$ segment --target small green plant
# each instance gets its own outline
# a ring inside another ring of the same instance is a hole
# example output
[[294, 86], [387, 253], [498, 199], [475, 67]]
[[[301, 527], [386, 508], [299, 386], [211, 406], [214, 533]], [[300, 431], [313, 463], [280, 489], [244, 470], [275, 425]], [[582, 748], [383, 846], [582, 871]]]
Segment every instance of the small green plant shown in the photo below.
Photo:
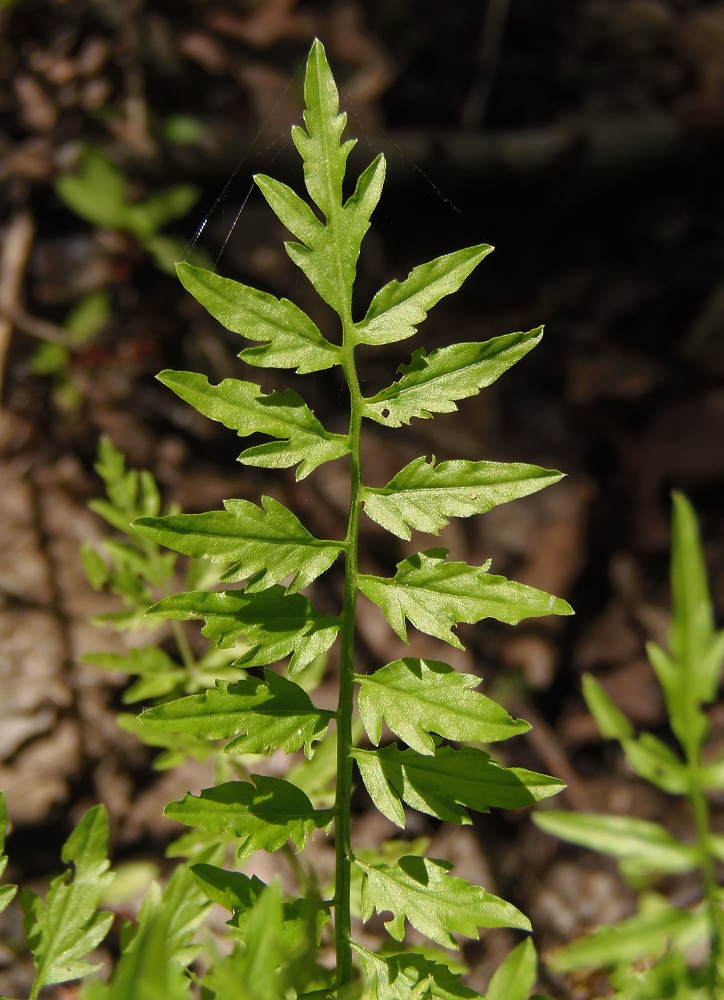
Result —
[[[705, 707], [716, 700], [724, 651], [724, 630], [717, 633], [695, 513], [684, 495], [674, 494], [671, 574], [673, 609], [668, 652], [652, 642], [648, 646], [649, 659], [663, 690], [671, 730], [680, 751], [650, 732], [638, 734], [592, 675], [584, 677], [584, 697], [604, 737], [619, 740], [630, 768], [642, 778], [668, 794], [686, 796], [691, 809], [693, 841], [681, 840], [657, 823], [626, 816], [540, 811], [533, 818], [543, 830], [570, 842], [616, 857], [623, 873], [640, 886], [657, 878], [699, 870], [701, 880], [702, 900], [686, 910], [649, 889], [641, 894], [637, 914], [615, 926], [606, 926], [550, 955], [550, 967], [561, 972], [584, 968], [605, 968], [620, 1000], [660, 1000], [665, 997], [698, 1000], [724, 997], [724, 910], [724, 894], [717, 883], [716, 864], [724, 859], [724, 836], [712, 832], [707, 794], [724, 788], [724, 755], [703, 757], [709, 725]], [[692, 960], [706, 942], [705, 958]]]
[[[361, 456], [362, 430], [372, 422], [389, 429], [456, 409], [456, 401], [476, 395], [540, 342], [541, 329], [415, 353], [390, 386], [368, 397], [362, 393], [357, 353], [410, 338], [438, 300], [456, 291], [492, 248], [474, 246], [427, 262], [378, 291], [361, 321], [353, 318], [353, 289], [361, 244], [382, 189], [386, 163], [379, 156], [364, 170], [346, 199], [342, 186], [353, 141], [341, 139], [346, 123], [323, 47], [315, 41], [306, 66], [304, 126], [292, 129], [311, 204], [280, 182], [261, 174], [255, 180], [272, 209], [296, 238], [286, 250], [337, 318], [338, 336], [331, 341], [295, 304], [185, 263], [177, 268], [182, 283], [224, 326], [257, 343], [239, 354], [251, 366], [295, 369], [301, 374], [331, 370], [347, 388], [347, 432], [328, 432], [295, 390], [266, 393], [255, 383], [230, 378], [214, 386], [200, 373], [165, 371], [158, 378], [194, 407], [242, 436], [265, 435], [238, 456], [243, 464], [270, 469], [295, 468], [298, 480], [334, 459], [348, 462], [350, 495], [346, 535], [337, 539], [316, 539], [291, 510], [271, 498], [227, 500], [224, 510], [195, 514], [161, 513], [153, 479], [128, 471], [110, 443], [103, 444], [99, 466], [109, 495], [93, 507], [126, 537], [83, 556], [92, 581], [117, 591], [127, 607], [113, 623], [134, 628], [148, 609], [149, 621], [174, 623], [178, 660], [152, 646], [123, 660], [102, 655], [95, 662], [139, 676], [125, 696], [157, 702], [141, 714], [137, 731], [185, 742], [178, 752], [205, 745], [228, 763], [216, 785], [167, 805], [166, 814], [191, 828], [172, 851], [189, 858], [163, 894], [155, 889], [121, 939], [121, 956], [108, 984], [92, 980], [83, 989], [84, 1000], [156, 1000], [197, 995], [204, 1000], [474, 998], [447, 951], [485, 927], [531, 928], [517, 907], [453, 874], [449, 861], [425, 856], [426, 842], [404, 838], [409, 809], [458, 825], [472, 822], [468, 812], [521, 807], [555, 794], [564, 786], [555, 778], [500, 764], [479, 746], [507, 739], [530, 728], [477, 690], [481, 679], [428, 656], [367, 665], [355, 642], [357, 606], [363, 598], [377, 605], [398, 637], [407, 641], [408, 625], [455, 648], [463, 648], [454, 626], [492, 618], [510, 625], [530, 616], [572, 613], [566, 601], [448, 557], [439, 546], [403, 557], [392, 577], [369, 571], [361, 542], [362, 513], [403, 541], [414, 530], [436, 534], [451, 518], [471, 516], [554, 483], [561, 474], [529, 465], [417, 457], [383, 486], [365, 482]], [[203, 973], [187, 972], [191, 936], [204, 913], [200, 898], [226, 906], [232, 949]], [[404, 832], [374, 852], [353, 844], [352, 803], [355, 782], [361, 782], [375, 806]], [[513, 950], [490, 984], [487, 1000], [525, 1000], [536, 981], [536, 957], [530, 940]], [[297, 893], [286, 899], [278, 885], [235, 869], [257, 851], [286, 852], [297, 876]], [[342, 560], [343, 596], [338, 614], [321, 614], [304, 592]], [[301, 853], [311, 838], [327, 835], [335, 847], [334, 885], [326, 886]], [[310, 697], [328, 654], [339, 672], [337, 708], [319, 708]], [[74, 963], [99, 942], [106, 917], [98, 917], [91, 932], [73, 930], [65, 947]], [[203, 619], [208, 646], [201, 671], [183, 630], [188, 619]], [[190, 590], [169, 594], [177, 558], [159, 545], [192, 558]], [[47, 968], [56, 939], [37, 937], [30, 921], [27, 937], [39, 968]], [[276, 751], [297, 755], [285, 778], [265, 773], [263, 758]], [[74, 886], [85, 869], [85, 854], [66, 847], [65, 858], [75, 863]], [[425, 946], [406, 947], [406, 924], [431, 942]], [[354, 929], [377, 914], [387, 918], [370, 924], [363, 941]], [[101, 823], [97, 811], [80, 824]]]
[[76, 171], [60, 175], [55, 182], [56, 193], [75, 214], [97, 227], [129, 234], [148, 252], [161, 270], [173, 273], [175, 263], [183, 251], [183, 246], [175, 239], [160, 232], [163, 227], [175, 219], [185, 215], [198, 199], [198, 191], [192, 185], [174, 185], [151, 195], [141, 201], [135, 201], [128, 195], [128, 183], [123, 173], [106, 153], [92, 145], [82, 149]]

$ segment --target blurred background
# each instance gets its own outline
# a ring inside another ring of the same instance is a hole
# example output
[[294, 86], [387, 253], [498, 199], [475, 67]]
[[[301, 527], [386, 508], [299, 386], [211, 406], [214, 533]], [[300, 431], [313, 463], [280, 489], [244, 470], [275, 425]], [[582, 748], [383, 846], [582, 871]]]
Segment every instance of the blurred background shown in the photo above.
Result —
[[[345, 469], [336, 462], [300, 484], [235, 465], [236, 437], [192, 413], [153, 378], [164, 367], [259, 379], [267, 390], [292, 384], [288, 372], [243, 372], [239, 337], [220, 328], [179, 286], [172, 264], [183, 257], [297, 302], [333, 337], [335, 330], [283, 250], [284, 232], [251, 182], [256, 170], [302, 186], [288, 127], [300, 119], [304, 58], [315, 35], [323, 39], [347, 108], [357, 170], [384, 149], [390, 176], [360, 263], [359, 310], [382, 283], [439, 254], [484, 241], [498, 247], [456, 296], [437, 306], [415, 340], [364, 355], [363, 377], [370, 392], [384, 386], [412, 350], [547, 325], [542, 345], [491, 388], [435, 421], [415, 421], [406, 435], [371, 429], [365, 455], [367, 482], [380, 486], [416, 454], [532, 462], [568, 473], [558, 486], [449, 529], [442, 540], [454, 554], [565, 597], [578, 612], [573, 619], [461, 630], [468, 651], [454, 662], [483, 676], [491, 692], [535, 728], [503, 749], [509, 762], [537, 768], [569, 782], [561, 806], [631, 813], [682, 827], [677, 803], [633, 779], [613, 746], [601, 740], [580, 696], [580, 675], [591, 670], [635, 723], [665, 733], [665, 712], [643, 649], [647, 638], [666, 641], [670, 491], [684, 489], [698, 510], [717, 608], [724, 598], [724, 3], [689, 0], [165, 0], [0, 0], [0, 537], [0, 779], [16, 829], [9, 848], [21, 880], [51, 872], [71, 822], [98, 797], [109, 803], [119, 857], [161, 857], [172, 826], [159, 815], [165, 801], [208, 778], [198, 761], [158, 776], [147, 751], [114, 726], [121, 682], [77, 662], [88, 651], [123, 649], [125, 637], [89, 625], [89, 616], [115, 606], [86, 582], [77, 551], [82, 540], [101, 540], [106, 530], [85, 504], [102, 490], [93, 468], [99, 436], [106, 433], [132, 466], [151, 469], [166, 499], [190, 511], [213, 509], [225, 498], [274, 493], [326, 538], [343, 525]], [[569, 939], [591, 925], [631, 912], [633, 897], [607, 861], [544, 838], [522, 814], [479, 816], [471, 829], [420, 828], [469, 877], [517, 903], [530, 915], [543, 947]], [[340, 389], [325, 373], [295, 383], [324, 424], [335, 430], [344, 412]], [[360, 626], [371, 664], [399, 654], [373, 609], [364, 607]], [[388, 572], [410, 550], [368, 525], [369, 571]], [[481, 987], [509, 942], [503, 932], [468, 950]], [[359, 797], [357, 835], [372, 842], [392, 832]], [[714, 708], [712, 743], [724, 743], [724, 709]]]

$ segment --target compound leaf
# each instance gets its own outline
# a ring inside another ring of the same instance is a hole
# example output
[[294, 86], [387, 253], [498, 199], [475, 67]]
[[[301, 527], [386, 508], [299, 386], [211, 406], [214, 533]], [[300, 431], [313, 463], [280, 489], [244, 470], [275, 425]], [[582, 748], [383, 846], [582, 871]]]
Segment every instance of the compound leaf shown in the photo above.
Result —
[[365, 977], [365, 987], [364, 1000], [436, 1000], [471, 1000], [482, 996], [461, 983], [459, 976], [450, 971], [447, 966], [416, 953], [388, 954], [375, 954], [354, 941], [353, 946], [359, 957]]
[[256, 384], [234, 379], [225, 379], [217, 385], [210, 384], [206, 376], [197, 373], [166, 370], [157, 376], [159, 380], [205, 416], [218, 421], [243, 437], [259, 432], [279, 440], [247, 448], [238, 458], [243, 464], [267, 468], [285, 468], [297, 466], [296, 479], [303, 479], [318, 466], [348, 453], [349, 445], [345, 436], [327, 432], [298, 394], [292, 390], [264, 394]]
[[125, 705], [138, 701], [162, 697], [175, 691], [188, 675], [187, 670], [172, 659], [166, 652], [155, 646], [132, 648], [125, 653], [98, 652], [84, 655], [82, 661], [108, 671], [116, 671], [137, 675], [137, 680], [124, 692], [122, 700]]
[[402, 802], [417, 810], [448, 822], [467, 824], [471, 822], [466, 809], [487, 813], [491, 807], [510, 809], [522, 807], [557, 793], [565, 787], [564, 783], [545, 775], [519, 768], [504, 768], [492, 761], [487, 753], [473, 747], [463, 747], [457, 750], [447, 746], [436, 747], [433, 755], [422, 755], [411, 749], [400, 750], [395, 743], [374, 751], [355, 749], [350, 753], [356, 761], [366, 787], [378, 809], [393, 822], [404, 828], [405, 818]]
[[251, 646], [241, 655], [237, 663], [246, 667], [268, 665], [292, 654], [289, 669], [291, 674], [301, 669], [331, 646], [339, 629], [339, 620], [319, 614], [308, 599], [299, 594], [285, 594], [284, 589], [276, 585], [261, 592], [248, 594], [243, 590], [214, 592], [194, 591], [165, 598], [149, 609], [149, 615], [182, 620], [201, 618], [207, 620], [202, 632], [222, 648], [230, 648], [242, 634]]
[[232, 781], [202, 790], [199, 796], [187, 794], [183, 800], [170, 803], [164, 810], [165, 815], [180, 822], [214, 833], [232, 834], [239, 839], [238, 858], [243, 859], [260, 849], [275, 853], [291, 839], [299, 851], [315, 828], [328, 828], [333, 816], [333, 810], [315, 810], [307, 796], [299, 788], [280, 778], [252, 774], [253, 783], [242, 781]]
[[384, 923], [391, 936], [397, 940], [403, 939], [405, 918], [422, 934], [444, 947], [459, 947], [451, 932], [457, 932], [473, 938], [478, 936], [477, 928], [510, 927], [530, 931], [530, 922], [518, 909], [484, 890], [448, 873], [452, 865], [442, 860], [405, 856], [393, 865], [370, 865], [358, 859], [354, 863], [363, 871], [362, 898], [363, 919], [368, 920], [375, 909], [379, 913], [389, 910], [393, 917]]
[[357, 342], [361, 344], [379, 345], [399, 341], [415, 334], [418, 326], [425, 320], [428, 311], [444, 297], [457, 291], [471, 272], [494, 248], [488, 245], [482, 244], [444, 255], [414, 268], [403, 282], [393, 280], [382, 288], [374, 297], [365, 317], [355, 328]]
[[406, 619], [421, 631], [434, 636], [458, 648], [464, 648], [451, 628], [457, 622], [474, 623], [488, 616], [512, 625], [527, 617], [554, 614], [573, 614], [570, 606], [563, 600], [531, 587], [489, 574], [486, 567], [472, 567], [463, 562], [445, 562], [447, 549], [431, 549], [401, 561], [393, 578], [364, 575], [360, 577], [360, 590], [371, 600], [379, 605], [392, 628], [401, 639], [407, 641]]
[[295, 368], [298, 374], [306, 374], [330, 368], [340, 362], [340, 348], [325, 339], [313, 321], [297, 306], [285, 298], [279, 299], [270, 294], [218, 275], [211, 271], [180, 262], [176, 269], [181, 283], [224, 327], [249, 339], [264, 343], [241, 350], [239, 357], [248, 364], [259, 367]]
[[261, 508], [248, 500], [224, 500], [226, 510], [138, 519], [134, 525], [143, 535], [178, 552], [197, 558], [206, 558], [213, 562], [235, 562], [234, 566], [223, 575], [224, 582], [253, 578], [246, 589], [248, 593], [264, 589], [294, 574], [286, 592], [293, 593], [304, 588], [330, 567], [341, 550], [340, 542], [319, 540], [312, 535], [289, 509], [271, 497], [263, 496]]
[[664, 873], [681, 873], [695, 869], [701, 863], [697, 846], [682, 844], [657, 823], [627, 816], [546, 811], [533, 814], [534, 822], [546, 832], [567, 841], [611, 856], [626, 863], [627, 870], [648, 871]]
[[480, 343], [460, 343], [434, 350], [429, 355], [422, 348], [415, 351], [409, 363], [398, 368], [402, 376], [398, 381], [365, 401], [364, 415], [387, 427], [398, 427], [414, 418], [428, 418], [434, 413], [448, 413], [456, 410], [455, 401], [477, 394], [481, 388], [490, 384], [535, 346], [542, 338], [542, 326], [526, 333], [516, 333], [502, 336]]
[[410, 539], [411, 528], [434, 534], [446, 526], [450, 517], [465, 517], [486, 512], [498, 505], [532, 493], [563, 478], [561, 473], [525, 464], [510, 464], [461, 460], [445, 461], [435, 465], [434, 456], [429, 463], [422, 455], [407, 465], [383, 488], [364, 487], [362, 491], [365, 512], [372, 519], [398, 537]]
[[67, 871], [51, 880], [45, 903], [33, 892], [24, 889], [21, 894], [27, 942], [34, 957], [36, 971], [30, 996], [34, 1000], [43, 986], [80, 978], [100, 967], [84, 961], [84, 957], [104, 939], [113, 921], [113, 914], [96, 910], [101, 899], [114, 878], [107, 858], [108, 840], [108, 818], [104, 807], [99, 805], [88, 810], [64, 844], [61, 855], [63, 861], [74, 866], [72, 879]]
[[297, 684], [267, 669], [264, 680], [253, 676], [234, 684], [219, 680], [216, 687], [205, 692], [165, 703], [145, 711], [140, 718], [144, 724], [157, 729], [188, 733], [205, 740], [229, 739], [224, 752], [233, 754], [262, 753], [279, 748], [290, 754], [303, 747], [307, 757], [312, 757], [312, 743], [323, 738], [333, 712], [317, 709], [305, 691]]
[[406, 658], [389, 663], [370, 675], [355, 675], [360, 687], [358, 702], [359, 712], [370, 740], [377, 746], [381, 740], [383, 722], [408, 745], [421, 754], [432, 754], [436, 745], [430, 733], [455, 741], [496, 742], [527, 731], [530, 727], [526, 721], [513, 719], [497, 702], [474, 690], [482, 680], [473, 674], [459, 673], [447, 664], [438, 661]]

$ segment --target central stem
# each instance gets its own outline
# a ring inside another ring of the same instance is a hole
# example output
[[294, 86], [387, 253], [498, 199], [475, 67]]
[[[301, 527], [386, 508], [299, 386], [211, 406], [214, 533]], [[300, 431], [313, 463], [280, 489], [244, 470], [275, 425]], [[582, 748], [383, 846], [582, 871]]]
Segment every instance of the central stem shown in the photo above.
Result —
[[358, 591], [358, 544], [362, 486], [360, 454], [362, 399], [354, 358], [353, 325], [350, 313], [343, 320], [343, 369], [348, 386], [350, 399], [349, 451], [350, 471], [350, 503], [345, 548], [345, 584], [340, 641], [340, 680], [337, 713], [337, 778], [335, 808], [335, 840], [336, 858], [335, 881], [335, 939], [338, 987], [347, 983], [352, 979], [352, 957], [350, 940], [351, 922], [350, 904], [352, 852], [350, 834], [350, 803], [352, 788], [352, 759], [350, 754], [353, 744], [352, 726], [354, 683], [354, 649], [356, 606]]

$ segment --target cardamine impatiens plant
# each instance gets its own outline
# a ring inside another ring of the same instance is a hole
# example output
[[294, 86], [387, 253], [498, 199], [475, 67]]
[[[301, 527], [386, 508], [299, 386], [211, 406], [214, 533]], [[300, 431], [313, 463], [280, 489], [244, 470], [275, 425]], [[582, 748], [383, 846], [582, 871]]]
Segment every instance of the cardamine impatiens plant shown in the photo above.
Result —
[[[354, 318], [353, 293], [360, 247], [383, 188], [385, 161], [380, 155], [363, 170], [348, 198], [343, 191], [347, 160], [355, 141], [343, 138], [346, 122], [322, 44], [315, 40], [306, 64], [304, 124], [291, 132], [302, 162], [307, 199], [265, 174], [254, 178], [270, 207], [293, 236], [285, 250], [336, 317], [327, 337], [297, 304], [189, 264], [177, 265], [181, 283], [222, 325], [255, 343], [238, 355], [249, 366], [331, 374], [346, 385], [346, 432], [329, 432], [295, 390], [264, 392], [257, 383], [228, 377], [216, 386], [200, 373], [164, 370], [158, 379], [194, 408], [244, 437], [264, 435], [238, 456], [244, 465], [267, 469], [294, 468], [299, 481], [330, 461], [344, 461], [349, 472], [349, 505], [345, 537], [316, 538], [292, 511], [273, 498], [226, 500], [224, 510], [159, 516], [157, 506], [121, 528], [151, 545], [144, 556], [165, 586], [169, 568], [158, 562], [159, 545], [220, 568], [207, 586], [163, 597], [148, 610], [151, 621], [202, 619], [211, 650], [200, 672], [179, 632], [182, 665], [164, 659], [158, 688], [154, 688], [154, 655], [137, 654], [137, 689], [157, 702], [141, 714], [136, 730], [208, 746], [231, 764], [220, 783], [167, 805], [166, 814], [191, 828], [173, 852], [192, 858], [178, 869], [197, 895], [228, 908], [233, 948], [203, 975], [187, 974], [195, 920], [179, 916], [179, 890], [154, 891], [134, 928], [127, 928], [121, 957], [109, 984], [91, 981], [82, 994], [92, 1000], [125, 1000], [133, 984], [151, 983], [149, 998], [188, 996], [198, 982], [203, 999], [474, 997], [444, 952], [487, 927], [530, 930], [530, 922], [515, 906], [453, 874], [447, 860], [425, 856], [425, 841], [394, 840], [373, 851], [355, 846], [351, 820], [353, 791], [362, 784], [376, 808], [404, 832], [410, 809], [450, 823], [470, 824], [470, 813], [521, 807], [559, 792], [561, 781], [526, 769], [502, 766], [480, 747], [525, 732], [529, 726], [479, 691], [480, 678], [432, 658], [405, 657], [381, 664], [367, 663], [355, 640], [359, 602], [376, 604], [397, 636], [406, 642], [410, 626], [457, 649], [463, 648], [454, 626], [490, 618], [512, 625], [527, 617], [572, 613], [566, 601], [462, 561], [452, 561], [444, 548], [430, 547], [400, 560], [392, 577], [370, 571], [361, 542], [362, 514], [399, 539], [410, 540], [412, 530], [437, 535], [450, 518], [472, 516], [555, 483], [561, 474], [526, 464], [416, 457], [383, 486], [366, 481], [361, 455], [363, 432], [372, 423], [389, 429], [456, 410], [456, 401], [477, 395], [539, 343], [543, 329], [414, 352], [388, 387], [366, 397], [357, 367], [363, 353], [413, 337], [431, 308], [458, 288], [493, 248], [483, 244], [440, 256], [377, 291], [362, 318]], [[514, 950], [490, 983], [488, 1000], [524, 1000], [535, 983], [535, 953], [529, 940]], [[255, 851], [287, 852], [297, 876], [299, 894], [285, 899], [279, 886], [238, 870]], [[96, 897], [106, 868], [101, 814], [92, 813], [63, 855], [83, 874], [81, 848], [92, 832]], [[308, 672], [327, 655], [338, 671], [338, 697], [335, 709], [316, 706]], [[304, 859], [305, 844], [326, 833], [335, 850], [334, 885], [328, 888]], [[317, 611], [311, 584], [343, 565], [343, 599], [336, 615]], [[254, 761], [276, 751], [306, 757], [282, 778], [253, 770]], [[131, 555], [116, 582], [136, 611], [139, 599], [129, 582]], [[417, 948], [404, 946], [407, 923], [431, 943]], [[86, 939], [94, 947], [107, 925], [105, 917], [92, 923]], [[387, 917], [362, 935], [355, 930], [377, 912]], [[214, 686], [199, 684], [213, 672], [215, 650], [221, 667]], [[107, 571], [96, 557], [86, 555], [101, 584]], [[39, 983], [61, 982], [61, 962]], [[82, 931], [70, 951], [75, 959], [84, 955]], [[44, 944], [36, 934], [30, 947], [42, 958]], [[386, 934], [391, 939], [375, 950], [371, 942]], [[333, 778], [331, 799], [320, 774]]]

